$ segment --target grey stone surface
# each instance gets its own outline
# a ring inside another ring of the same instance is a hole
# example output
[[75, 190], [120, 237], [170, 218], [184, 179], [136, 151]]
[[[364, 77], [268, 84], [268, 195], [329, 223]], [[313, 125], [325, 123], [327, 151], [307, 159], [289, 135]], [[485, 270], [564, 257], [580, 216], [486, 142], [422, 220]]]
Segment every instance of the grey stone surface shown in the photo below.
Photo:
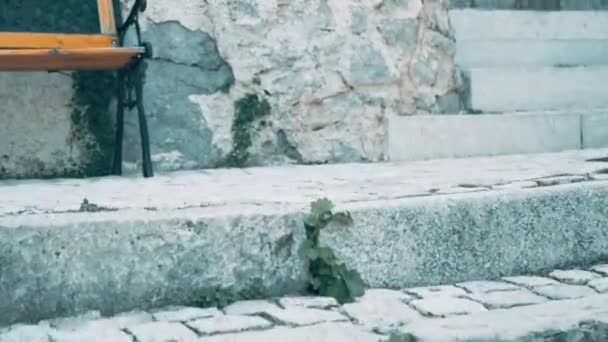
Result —
[[378, 335], [363, 331], [360, 327], [345, 323], [329, 323], [305, 327], [294, 328], [282, 327], [266, 331], [242, 333], [240, 334], [228, 334], [213, 336], [205, 339], [205, 341], [214, 342], [248, 342], [271, 341], [308, 342], [328, 342], [345, 341], [368, 342], [378, 342], [382, 337]]
[[583, 148], [599, 148], [608, 146], [608, 138], [605, 133], [608, 128], [608, 111], [595, 111], [597, 112], [587, 113], [582, 116], [582, 132]]
[[504, 291], [517, 290], [521, 288], [516, 285], [505, 282], [497, 281], [470, 281], [456, 284], [457, 286], [466, 290], [471, 293], [475, 294], [480, 293], [486, 293], [500, 291]]
[[423, 320], [415, 322], [401, 329], [404, 333], [408, 333], [419, 341], [431, 342], [464, 341], [537, 341], [555, 340], [570, 341], [602, 341], [605, 337], [607, 332], [608, 317], [606, 313], [606, 308], [608, 304], [608, 296], [594, 296], [588, 298], [553, 302], [537, 305], [521, 307], [505, 310], [498, 310], [466, 316], [459, 316], [435, 320]]
[[608, 264], [599, 264], [601, 265], [596, 265], [591, 268], [591, 271], [604, 275], [608, 275]]
[[382, 290], [368, 290], [363, 297], [359, 298], [355, 303], [345, 304], [342, 308], [347, 315], [369, 330], [382, 330], [399, 326], [420, 318], [420, 314], [408, 306], [405, 301], [412, 298], [410, 296], [396, 291]]
[[312, 308], [325, 309], [335, 307], [339, 305], [337, 301], [332, 297], [285, 297], [279, 299], [279, 303], [284, 307], [289, 307], [294, 306], [299, 307]]
[[[388, 156], [392, 161], [444, 158], [456, 158], [476, 156], [528, 153], [556, 152], [581, 148], [580, 116], [575, 113], [528, 113], [526, 114], [419, 116], [407, 116], [390, 118], [388, 128]], [[517, 132], [517, 139], [513, 139], [513, 132]]]
[[72, 112], [71, 104], [73, 92], [73, 81], [70, 76], [57, 73], [51, 74], [47, 72], [1, 72], [0, 77], [0, 100], [3, 104], [2, 109], [3, 123], [0, 127], [0, 179], [46, 177], [65, 174], [76, 171], [87, 162], [85, 152], [77, 141], [71, 140], [72, 130], [70, 117]]
[[170, 308], [167, 308], [153, 313], [154, 319], [158, 321], [179, 322], [191, 321], [195, 319], [206, 318], [221, 315], [221, 313], [218, 309], [214, 308], [209, 308], [205, 309], [188, 307], [174, 307]]
[[422, 298], [445, 297], [457, 297], [466, 295], [468, 293], [466, 291], [460, 288], [450, 285], [440, 285], [438, 286], [433, 286], [413, 288], [406, 289], [405, 292]]
[[556, 270], [552, 271], [549, 275], [550, 277], [554, 278], [563, 283], [574, 285], [584, 285], [593, 279], [597, 279], [601, 277], [598, 273], [582, 270], [573, 269], [575, 270]]
[[534, 288], [534, 292], [553, 300], [576, 299], [596, 294], [597, 292], [591, 288], [586, 286], [577, 285], [559, 284], [554, 285], [550, 285], [542, 286]]
[[602, 81], [608, 77], [608, 66], [578, 66], [565, 68], [555, 67], [523, 68], [471, 68], [467, 70], [470, 88], [470, 94], [469, 109], [489, 113], [499, 113], [513, 111], [531, 111], [576, 109], [581, 110], [608, 107], [608, 89], [602, 86]]
[[136, 337], [137, 341], [142, 342], [165, 342], [169, 341], [184, 342], [194, 342], [199, 341], [198, 336], [191, 330], [181, 323], [171, 322], [152, 322], [130, 327], [127, 330]]
[[432, 298], [422, 299], [410, 302], [410, 305], [424, 315], [436, 317], [444, 317], [469, 314], [486, 311], [488, 310], [482, 305], [474, 301], [462, 298], [440, 297], [436, 297]]
[[604, 29], [608, 24], [608, 12], [572, 12], [568, 11], [562, 12], [516, 11], [489, 11], [469, 9], [450, 11], [449, 16], [456, 35], [456, 41], [471, 40], [499, 40], [522, 39], [545, 40], [608, 39], [608, 32]]
[[535, 276], [514, 276], [512, 277], [508, 277], [502, 278], [506, 281], [520, 286], [531, 288], [532, 287], [547, 285], [558, 284], [558, 281], [550, 278]]
[[266, 312], [268, 310], [272, 310], [280, 308], [275, 304], [266, 300], [250, 300], [248, 301], [241, 301], [231, 304], [223, 309], [226, 314], [233, 315], [254, 315]]
[[536, 10], [549, 10], [553, 11], [558, 10], [604, 10], [608, 9], [608, 3], [602, 0], [451, 0], [450, 3], [451, 8], [462, 8], [497, 9]]
[[211, 335], [221, 333], [225, 333], [238, 332], [246, 330], [252, 330], [268, 328], [272, 326], [272, 323], [260, 317], [251, 316], [223, 315], [210, 318], [207, 318], [189, 322], [186, 324], [201, 334], [206, 335]]
[[[398, 288], [467, 281], [473, 279], [498, 279], [508, 274], [530, 274], [560, 264], [594, 262], [608, 250], [608, 242], [603, 237], [608, 213], [605, 205], [606, 183], [601, 181], [531, 189], [517, 189], [441, 195], [441, 189], [455, 189], [460, 184], [492, 185], [550, 176], [561, 173], [586, 174], [606, 167], [605, 163], [584, 163], [586, 159], [605, 156], [605, 149], [532, 156], [518, 156], [406, 163], [360, 164], [305, 167], [283, 167], [162, 174], [153, 179], [108, 178], [104, 179], [10, 182], [0, 182], [0, 254], [4, 264], [0, 284], [0, 307], [15, 308], [11, 312], [0, 311], [0, 324], [67, 316], [93, 309], [107, 315], [138, 308], [143, 310], [170, 305], [189, 305], [200, 297], [200, 289], [231, 284], [240, 289], [268, 290], [268, 297], [297, 293], [305, 286], [305, 263], [296, 255], [304, 236], [302, 221], [311, 201], [326, 195], [336, 202], [339, 210], [351, 210], [354, 220], [353, 227], [329, 226], [321, 237], [349, 267], [359, 270], [370, 286]], [[92, 213], [75, 213], [84, 197], [99, 205], [117, 210]], [[439, 189], [437, 196], [429, 195], [432, 188]]]
[[323, 310], [317, 309], [297, 307], [289, 307], [285, 309], [270, 309], [265, 311], [264, 314], [272, 318], [272, 319], [291, 326], [300, 326], [309, 325], [327, 322], [335, 322], [348, 320], [348, 318], [336, 311]]
[[518, 289], [520, 290], [477, 293], [469, 295], [468, 297], [483, 304], [490, 309], [504, 309], [519, 306], [539, 304], [547, 301], [547, 299], [533, 293], [526, 289]]

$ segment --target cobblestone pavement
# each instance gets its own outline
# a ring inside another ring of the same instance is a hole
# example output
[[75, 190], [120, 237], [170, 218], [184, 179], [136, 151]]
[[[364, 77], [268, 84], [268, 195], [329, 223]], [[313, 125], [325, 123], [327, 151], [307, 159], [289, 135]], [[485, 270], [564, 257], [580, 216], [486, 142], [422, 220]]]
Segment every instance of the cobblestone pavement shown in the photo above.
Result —
[[[14, 325], [0, 330], [0, 342], [187, 342], [194, 341], [233, 342], [266, 341], [310, 342], [361, 341], [396, 341], [557, 341], [604, 341], [608, 334], [608, 264], [595, 266], [585, 270], [555, 270], [546, 277], [532, 276], [507, 277], [499, 281], [472, 281], [452, 285], [412, 288], [402, 290], [370, 289], [357, 302], [339, 306], [333, 298], [313, 297], [287, 297], [275, 299], [237, 302], [222, 309], [211, 308], [173, 307], [156, 310], [125, 313], [114, 317], [102, 317], [95, 311], [76, 317], [44, 321], [34, 325]], [[396, 340], [396, 332], [402, 333]]]

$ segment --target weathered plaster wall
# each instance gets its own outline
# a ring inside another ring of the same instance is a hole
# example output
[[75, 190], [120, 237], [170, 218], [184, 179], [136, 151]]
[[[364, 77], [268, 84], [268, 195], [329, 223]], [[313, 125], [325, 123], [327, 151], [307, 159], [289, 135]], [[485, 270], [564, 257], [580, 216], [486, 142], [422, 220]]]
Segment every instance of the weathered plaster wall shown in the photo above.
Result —
[[155, 46], [155, 55], [150, 64], [148, 82], [146, 87], [154, 157], [160, 169], [211, 167], [223, 165], [234, 144], [232, 128], [235, 112], [235, 102], [249, 94], [256, 94], [271, 105], [271, 114], [253, 125], [253, 145], [250, 149], [251, 159], [245, 164], [258, 165], [278, 163], [323, 163], [382, 160], [385, 154], [386, 118], [392, 115], [422, 114], [459, 111], [459, 106], [453, 61], [454, 47], [447, 16], [447, 1], [393, 0], [241, 0], [221, 1], [188, 0], [176, 5], [168, 1], [151, 1], [143, 19], [144, 36]]
[[[460, 107], [455, 69], [453, 62], [454, 46], [447, 15], [448, 0], [358, 0], [186, 0], [178, 2], [157, 0], [148, 2], [148, 9], [142, 17], [143, 37], [154, 45], [154, 56], [149, 62], [145, 89], [153, 158], [156, 168], [161, 171], [229, 166], [234, 166], [235, 145], [241, 150], [251, 140], [246, 160], [238, 165], [259, 165], [293, 163], [325, 163], [384, 160], [387, 117], [394, 115], [429, 114], [458, 111]], [[66, 130], [70, 127], [69, 85], [65, 83], [61, 95], [41, 91], [27, 100], [14, 89], [0, 89], [14, 102], [8, 106], [13, 127], [20, 126], [23, 119], [38, 132], [25, 134], [18, 130], [11, 132], [20, 147], [9, 150], [16, 160], [29, 160], [34, 141], [49, 141], [36, 157], [50, 173], [60, 174], [61, 159], [85, 163], [78, 151], [88, 147], [71, 144]], [[136, 165], [140, 157], [136, 114], [131, 112], [127, 117], [125, 156], [128, 165]], [[35, 112], [46, 111], [51, 98], [60, 103], [46, 120], [54, 120], [55, 129], [39, 126], [28, 118]], [[36, 176], [27, 162], [19, 169], [12, 163], [4, 167], [11, 170], [6, 175]], [[254, 94], [260, 106], [270, 106], [270, 111], [257, 116], [246, 105]], [[54, 150], [62, 151], [72, 159], [58, 158]], [[32, 78], [31, 86], [49, 81]], [[0, 137], [3, 150], [8, 143]], [[127, 0], [123, 7], [128, 8], [132, 0]]]

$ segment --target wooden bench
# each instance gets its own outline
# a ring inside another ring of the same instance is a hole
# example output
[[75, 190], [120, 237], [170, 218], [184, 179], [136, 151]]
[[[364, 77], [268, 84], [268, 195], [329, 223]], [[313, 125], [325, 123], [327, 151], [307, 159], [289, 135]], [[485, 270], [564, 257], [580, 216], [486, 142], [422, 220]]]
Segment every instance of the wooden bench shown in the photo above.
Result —
[[[129, 109], [137, 108], [139, 120], [143, 160], [143, 172], [145, 177], [152, 177], [153, 173], [150, 155], [149, 140], [146, 118], [142, 101], [143, 95], [143, 70], [141, 61], [152, 54], [150, 44], [142, 43], [138, 18], [138, 14], [146, 9], [146, 0], [136, 0], [129, 14], [121, 26], [116, 25], [112, 0], [97, 0], [100, 29], [100, 34], [69, 34], [10, 32], [0, 32], [0, 71], [66, 71], [89, 70], [114, 70], [118, 72], [119, 87], [117, 95], [117, 109], [116, 132], [113, 173], [122, 174], [122, 149], [125, 107]], [[126, 30], [135, 27], [138, 42], [136, 47], [123, 47]]]

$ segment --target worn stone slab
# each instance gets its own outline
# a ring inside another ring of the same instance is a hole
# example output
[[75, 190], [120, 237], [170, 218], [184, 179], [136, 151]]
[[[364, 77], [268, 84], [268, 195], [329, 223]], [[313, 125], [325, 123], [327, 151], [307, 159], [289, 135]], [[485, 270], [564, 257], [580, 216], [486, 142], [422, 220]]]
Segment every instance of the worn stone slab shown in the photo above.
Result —
[[[188, 305], [199, 299], [201, 288], [234, 284], [236, 290], [255, 284], [257, 290], [268, 290], [269, 298], [300, 292], [306, 285], [306, 264], [297, 254], [304, 237], [302, 222], [312, 200], [327, 196], [337, 204], [337, 210], [350, 210], [354, 221], [351, 227], [332, 225], [323, 231], [321, 239], [351, 268], [358, 270], [370, 286], [400, 289], [433, 284], [447, 284], [475, 279], [497, 279], [507, 274], [542, 271], [557, 264], [594, 262], [608, 250], [601, 227], [608, 226], [607, 183], [599, 181], [532, 189], [522, 188], [435, 196], [431, 189], [467, 188], [472, 184], [488, 186], [567, 173], [578, 175], [606, 168], [606, 163], [588, 163], [584, 160], [608, 155], [608, 150], [589, 150], [554, 154], [397, 163], [308, 166], [189, 172], [164, 175], [151, 179], [110, 177], [106, 179], [0, 182], [0, 259], [5, 260], [0, 285], [0, 307], [14, 307], [14, 311], [0, 311], [0, 325], [21, 321], [29, 322], [96, 309], [108, 315], [138, 308]], [[77, 212], [84, 198], [115, 211]]]
[[191, 330], [181, 323], [171, 322], [151, 322], [127, 328], [129, 329], [127, 330], [136, 337], [138, 342], [164, 342], [168, 341], [185, 342], [194, 342], [199, 341], [198, 336]]
[[299, 307], [311, 308], [326, 309], [339, 306], [339, 304], [334, 297], [284, 297], [279, 299], [279, 303], [285, 308], [294, 306]]
[[470, 40], [510, 40], [514, 39], [549, 40], [596, 40], [608, 39], [608, 33], [605, 29], [608, 25], [608, 13], [604, 12], [548, 11], [490, 11], [470, 9], [452, 10], [449, 14], [451, 23], [454, 29], [457, 41]]
[[260, 317], [250, 316], [224, 315], [226, 316], [218, 316], [196, 320], [195, 321], [187, 322], [186, 324], [194, 329], [201, 334], [206, 335], [211, 335], [221, 333], [225, 333], [238, 332], [248, 330], [252, 330], [263, 329], [271, 327], [272, 323]]
[[450, 316], [470, 314], [478, 312], [488, 311], [484, 306], [476, 302], [463, 298], [441, 297], [435, 297], [433, 298], [421, 299], [410, 302], [410, 305], [424, 315], [436, 317], [446, 317]]
[[587, 113], [581, 117], [583, 148], [591, 149], [592, 148], [602, 148], [608, 146], [608, 136], [605, 134], [608, 129], [608, 111], [604, 110], [605, 111], [598, 111], [591, 113]]
[[[453, 115], [431, 116], [403, 116], [389, 118], [388, 146], [389, 156], [392, 161], [419, 160], [441, 158], [457, 158], [525, 153], [536, 153], [557, 152], [581, 148], [580, 130], [580, 116], [576, 113], [527, 113], [525, 114]], [[513, 138], [513, 132], [517, 132], [517, 139]]]
[[601, 276], [596, 273], [588, 271], [582, 270], [553, 270], [549, 275], [549, 276], [558, 280], [563, 283], [574, 285], [583, 285], [587, 284], [591, 280], [600, 278]]
[[336, 311], [323, 310], [317, 309], [298, 307], [289, 307], [285, 309], [272, 309], [264, 311], [264, 315], [270, 317], [274, 320], [292, 326], [301, 326], [329, 322], [347, 321], [348, 318]]
[[197, 319], [202, 318], [206, 318], [221, 315], [221, 312], [216, 308], [208, 308], [180, 307], [169, 307], [153, 313], [154, 319], [158, 321], [177, 322], [183, 322]]
[[483, 292], [475, 293], [467, 296], [470, 298], [485, 305], [487, 307], [491, 309], [505, 309], [520, 306], [538, 304], [543, 303], [547, 301], [546, 297], [542, 297], [535, 294], [526, 289], [517, 289], [519, 290], [507, 291]]
[[601, 278], [599, 279], [595, 279], [590, 281], [587, 285], [595, 290], [600, 293], [607, 293], [608, 291], [608, 278]]
[[447, 297], [458, 297], [466, 295], [467, 293], [466, 291], [460, 288], [450, 285], [440, 285], [438, 286], [433, 286], [412, 288], [406, 289], [405, 292], [422, 298]]
[[409, 333], [419, 341], [430, 342], [469, 341], [543, 341], [547, 340], [574, 341], [603, 341], [608, 331], [608, 295], [596, 296], [575, 300], [567, 300], [514, 308], [506, 310], [496, 310], [465, 316], [457, 316], [448, 318], [431, 320], [419, 320], [400, 329], [405, 333]]
[[263, 313], [269, 310], [279, 309], [279, 307], [275, 304], [265, 300], [251, 300], [247, 301], [239, 301], [229, 305], [222, 310], [229, 315], [254, 315]]
[[470, 281], [456, 284], [456, 286], [462, 288], [471, 293], [484, 293], [500, 291], [508, 291], [521, 289], [519, 286], [505, 282], [495, 281]]
[[600, 40], [539, 40], [513, 39], [507, 40], [490, 39], [486, 40], [456, 40], [456, 63], [462, 68], [477, 67], [518, 67], [551, 66], [594, 65], [601, 65], [606, 64], [605, 59], [608, 54], [608, 39]]
[[602, 265], [597, 265], [593, 266], [590, 270], [597, 273], [604, 275], [608, 275], [608, 264], [600, 264]]
[[207, 342], [249, 342], [272, 341], [305, 342], [335, 342], [340, 341], [373, 342], [377, 342], [381, 340], [382, 336], [367, 332], [360, 328], [351, 324], [343, 323], [327, 323], [311, 326], [294, 328], [284, 327], [280, 327], [265, 331], [261, 331], [233, 334], [225, 334], [208, 337], [203, 340]]
[[382, 290], [368, 290], [365, 294], [354, 303], [345, 304], [341, 307], [347, 315], [355, 320], [369, 330], [383, 330], [405, 324], [417, 319], [422, 318], [420, 314], [408, 306], [405, 302], [412, 297], [398, 291]]
[[534, 288], [534, 292], [538, 294], [553, 300], [574, 299], [590, 296], [597, 294], [598, 293], [591, 288], [586, 286], [577, 285], [559, 284], [554, 285], [550, 285], [542, 286]]
[[506, 277], [502, 279], [506, 281], [520, 286], [531, 288], [532, 287], [547, 285], [558, 284], [559, 282], [553, 279], [544, 277], [534, 276], [514, 276], [512, 277]]

